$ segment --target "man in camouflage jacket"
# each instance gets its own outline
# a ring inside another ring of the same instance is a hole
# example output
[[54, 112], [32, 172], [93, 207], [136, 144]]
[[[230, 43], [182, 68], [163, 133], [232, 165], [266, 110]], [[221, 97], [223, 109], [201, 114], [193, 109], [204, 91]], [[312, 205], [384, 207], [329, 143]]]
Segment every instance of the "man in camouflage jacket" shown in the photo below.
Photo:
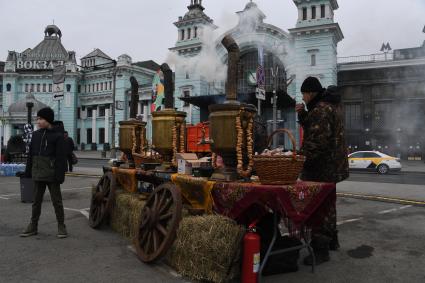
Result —
[[[341, 97], [336, 91], [336, 87], [331, 85], [328, 89], [324, 89], [317, 78], [309, 77], [304, 82], [301, 88], [303, 95], [303, 99], [307, 107], [307, 112], [302, 104], [297, 104], [296, 109], [298, 116], [298, 120], [304, 131], [303, 144], [302, 142], [301, 153], [307, 157], [301, 174], [301, 179], [307, 181], [328, 182], [337, 183], [349, 177], [347, 149], [345, 145], [344, 128], [341, 105]], [[313, 231], [313, 239], [312, 244], [318, 259], [318, 264], [329, 260], [329, 248], [335, 250], [339, 248], [336, 226], [336, 210], [334, 207], [331, 219], [327, 219], [326, 224], [320, 231]], [[305, 264], [311, 264], [311, 258], [305, 258]]]

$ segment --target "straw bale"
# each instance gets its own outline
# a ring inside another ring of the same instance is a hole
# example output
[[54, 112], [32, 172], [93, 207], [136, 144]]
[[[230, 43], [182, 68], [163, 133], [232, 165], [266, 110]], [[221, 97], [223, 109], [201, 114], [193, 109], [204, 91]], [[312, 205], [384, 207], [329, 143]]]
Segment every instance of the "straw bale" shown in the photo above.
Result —
[[243, 227], [239, 226], [232, 220], [223, 216], [213, 215], [207, 215], [205, 216], [192, 216], [183, 218], [177, 231], [177, 238], [167, 256], [167, 262], [181, 274], [191, 279], [204, 281], [217, 282], [226, 282], [239, 276], [240, 270], [241, 245], [244, 232]]
[[132, 241], [134, 240], [139, 223], [140, 219], [141, 212], [146, 202], [143, 196], [133, 193], [129, 193], [121, 191], [117, 191], [115, 199], [115, 202], [111, 217], [111, 228], [115, 231], [119, 233], [124, 237]]

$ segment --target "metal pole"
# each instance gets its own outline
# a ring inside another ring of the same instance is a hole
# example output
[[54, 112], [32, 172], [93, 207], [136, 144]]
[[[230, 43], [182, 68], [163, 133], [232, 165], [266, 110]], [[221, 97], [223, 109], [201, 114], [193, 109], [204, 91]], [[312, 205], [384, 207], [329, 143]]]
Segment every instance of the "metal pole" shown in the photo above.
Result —
[[116, 83], [116, 75], [117, 71], [115, 66], [113, 72], [113, 81], [112, 100], [112, 107], [111, 111], [112, 117], [112, 126], [111, 130], [112, 134], [111, 143], [111, 158], [116, 158], [115, 139], [115, 109]]
[[258, 116], [261, 116], [261, 99], [258, 99], [258, 107], [257, 112]]
[[[1, 108], [2, 112], [2, 116], [0, 122], [1, 120], [1, 127], [0, 144], [0, 157], [1, 157], [3, 153], [4, 137], [4, 129], [5, 123], [4, 112], [3, 107]], [[0, 158], [0, 163], [2, 162]]]
[[[277, 130], [277, 79], [279, 70], [277, 66], [275, 72], [276, 73], [272, 72], [273, 80], [273, 132]], [[273, 148], [276, 148], [277, 146], [277, 137], [275, 134], [273, 137]]]
[[58, 100], [58, 116], [57, 120], [60, 121], [60, 100]]

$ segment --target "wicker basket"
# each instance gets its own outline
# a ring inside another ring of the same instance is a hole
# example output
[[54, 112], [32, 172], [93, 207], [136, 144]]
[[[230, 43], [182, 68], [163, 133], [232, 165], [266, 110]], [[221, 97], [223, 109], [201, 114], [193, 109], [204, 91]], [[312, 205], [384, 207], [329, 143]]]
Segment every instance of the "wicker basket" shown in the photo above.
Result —
[[289, 137], [291, 139], [293, 156], [266, 156], [258, 155], [254, 156], [254, 167], [261, 183], [266, 184], [275, 185], [292, 184], [296, 182], [301, 171], [305, 160], [305, 156], [299, 155], [296, 154], [296, 142], [294, 137], [288, 129], [278, 129], [271, 134], [268, 139], [268, 146], [270, 147], [274, 135], [278, 133], [286, 133]]

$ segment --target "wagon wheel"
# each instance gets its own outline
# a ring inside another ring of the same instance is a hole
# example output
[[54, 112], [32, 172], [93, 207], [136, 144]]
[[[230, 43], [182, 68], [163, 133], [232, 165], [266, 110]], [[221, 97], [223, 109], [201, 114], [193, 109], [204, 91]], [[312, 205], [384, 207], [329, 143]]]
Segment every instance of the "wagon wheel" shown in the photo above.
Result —
[[89, 225], [93, 228], [99, 228], [104, 221], [110, 214], [111, 209], [114, 201], [115, 193], [115, 178], [111, 172], [107, 172], [102, 176], [97, 185], [94, 192], [92, 194], [90, 207], [89, 218]]
[[180, 192], [174, 184], [170, 183], [165, 183], [155, 188], [155, 189], [147, 201], [141, 213], [141, 218], [135, 241], [135, 244], [138, 256], [140, 260], [147, 263], [155, 261], [164, 255], [171, 246], [175, 238], [178, 226], [181, 219], [182, 201]]

